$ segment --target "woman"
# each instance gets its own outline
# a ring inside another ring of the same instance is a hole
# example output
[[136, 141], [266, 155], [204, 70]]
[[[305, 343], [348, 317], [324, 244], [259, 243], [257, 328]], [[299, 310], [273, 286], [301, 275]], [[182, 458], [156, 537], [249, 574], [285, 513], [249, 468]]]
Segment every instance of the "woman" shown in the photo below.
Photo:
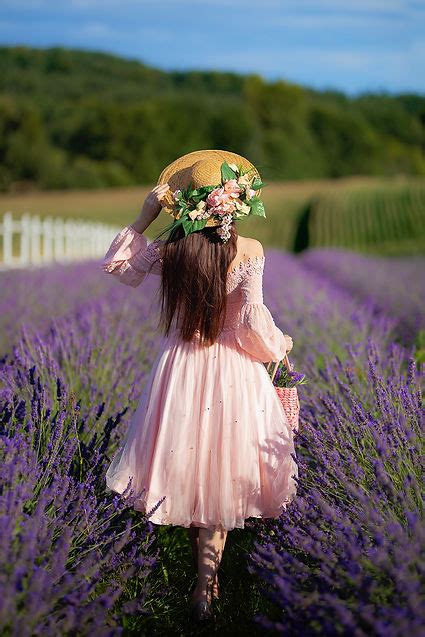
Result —
[[[148, 195], [138, 218], [115, 237], [103, 261], [103, 269], [128, 285], [138, 287], [149, 272], [161, 276], [161, 309], [160, 322], [164, 337], [124, 440], [106, 474], [107, 487], [122, 494], [129, 484], [140, 497], [135, 500], [134, 508], [147, 513], [164, 497], [150, 519], [154, 523], [188, 527], [198, 578], [191, 600], [192, 615], [198, 619], [212, 617], [211, 600], [219, 594], [217, 574], [228, 531], [234, 527], [243, 528], [248, 517], [278, 517], [295, 496], [298, 472], [291, 429], [264, 363], [281, 360], [292, 347], [292, 338], [279, 330], [263, 301], [262, 280], [265, 258], [261, 242], [238, 235], [235, 222], [252, 214], [266, 217], [260, 196], [262, 183], [256, 168], [244, 157], [227, 151], [203, 150], [187, 154], [172, 163], [162, 172], [157, 185]], [[149, 244], [144, 233], [162, 209], [173, 216], [174, 222], [161, 233], [170, 232], [165, 240], [157, 238]]]

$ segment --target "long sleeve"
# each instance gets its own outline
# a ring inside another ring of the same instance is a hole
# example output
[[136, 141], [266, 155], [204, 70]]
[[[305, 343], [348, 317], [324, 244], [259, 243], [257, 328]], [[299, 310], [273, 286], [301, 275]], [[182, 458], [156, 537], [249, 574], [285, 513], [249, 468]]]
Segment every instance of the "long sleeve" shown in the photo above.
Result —
[[115, 276], [122, 283], [134, 287], [140, 285], [148, 272], [156, 274], [160, 274], [162, 269], [162, 259], [160, 256], [159, 243], [154, 241], [148, 244], [148, 239], [144, 234], [136, 232], [132, 225], [127, 225], [116, 235], [102, 261], [102, 270]]
[[262, 362], [279, 361], [284, 358], [287, 350], [287, 344], [284, 334], [276, 325], [270, 311], [263, 301], [263, 277], [264, 259], [260, 264], [246, 270], [246, 275], [241, 285], [243, 297], [243, 302], [239, 316], [239, 322], [236, 332], [236, 340], [240, 347]]

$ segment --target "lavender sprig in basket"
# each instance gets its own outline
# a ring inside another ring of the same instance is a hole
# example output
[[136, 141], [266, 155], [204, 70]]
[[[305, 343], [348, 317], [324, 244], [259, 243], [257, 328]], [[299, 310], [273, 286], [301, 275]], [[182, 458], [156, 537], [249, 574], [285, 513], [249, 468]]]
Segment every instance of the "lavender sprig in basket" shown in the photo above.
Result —
[[283, 360], [276, 362], [271, 361], [267, 366], [267, 369], [289, 422], [289, 424], [293, 432], [297, 432], [299, 428], [299, 417], [300, 405], [298, 395], [297, 385], [308, 383], [305, 374], [293, 371], [293, 364], [290, 363], [287, 354]]

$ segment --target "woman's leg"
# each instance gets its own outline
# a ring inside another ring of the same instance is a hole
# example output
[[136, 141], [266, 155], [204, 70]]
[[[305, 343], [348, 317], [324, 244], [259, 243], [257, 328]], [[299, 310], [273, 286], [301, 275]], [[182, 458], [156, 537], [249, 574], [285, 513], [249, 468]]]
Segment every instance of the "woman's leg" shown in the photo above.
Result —
[[198, 561], [199, 539], [199, 527], [194, 526], [190, 525], [188, 531], [191, 544], [193, 561], [195, 572], [197, 572], [198, 568]]
[[212, 585], [216, 577], [221, 560], [227, 535], [227, 531], [223, 529], [221, 530], [215, 530], [211, 528], [199, 528], [198, 576], [198, 581], [191, 597], [195, 600], [201, 599], [210, 601], [210, 593]]

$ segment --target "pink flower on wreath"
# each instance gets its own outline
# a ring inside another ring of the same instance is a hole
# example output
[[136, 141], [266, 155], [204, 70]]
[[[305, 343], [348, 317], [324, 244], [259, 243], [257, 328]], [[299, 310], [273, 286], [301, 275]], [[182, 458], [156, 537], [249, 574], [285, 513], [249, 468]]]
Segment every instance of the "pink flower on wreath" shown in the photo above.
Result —
[[231, 198], [237, 198], [240, 193], [241, 193], [241, 189], [236, 180], [237, 179], [232, 179], [225, 182], [224, 187], [224, 191], [229, 194]]
[[206, 200], [208, 206], [215, 207], [223, 203], [228, 202], [230, 198], [229, 194], [225, 192], [223, 187], [219, 187], [210, 192]]
[[231, 201], [226, 201], [228, 202], [221, 203], [216, 206], [210, 208], [210, 210], [211, 214], [220, 215], [218, 216], [231, 215], [235, 210], [235, 204]]

